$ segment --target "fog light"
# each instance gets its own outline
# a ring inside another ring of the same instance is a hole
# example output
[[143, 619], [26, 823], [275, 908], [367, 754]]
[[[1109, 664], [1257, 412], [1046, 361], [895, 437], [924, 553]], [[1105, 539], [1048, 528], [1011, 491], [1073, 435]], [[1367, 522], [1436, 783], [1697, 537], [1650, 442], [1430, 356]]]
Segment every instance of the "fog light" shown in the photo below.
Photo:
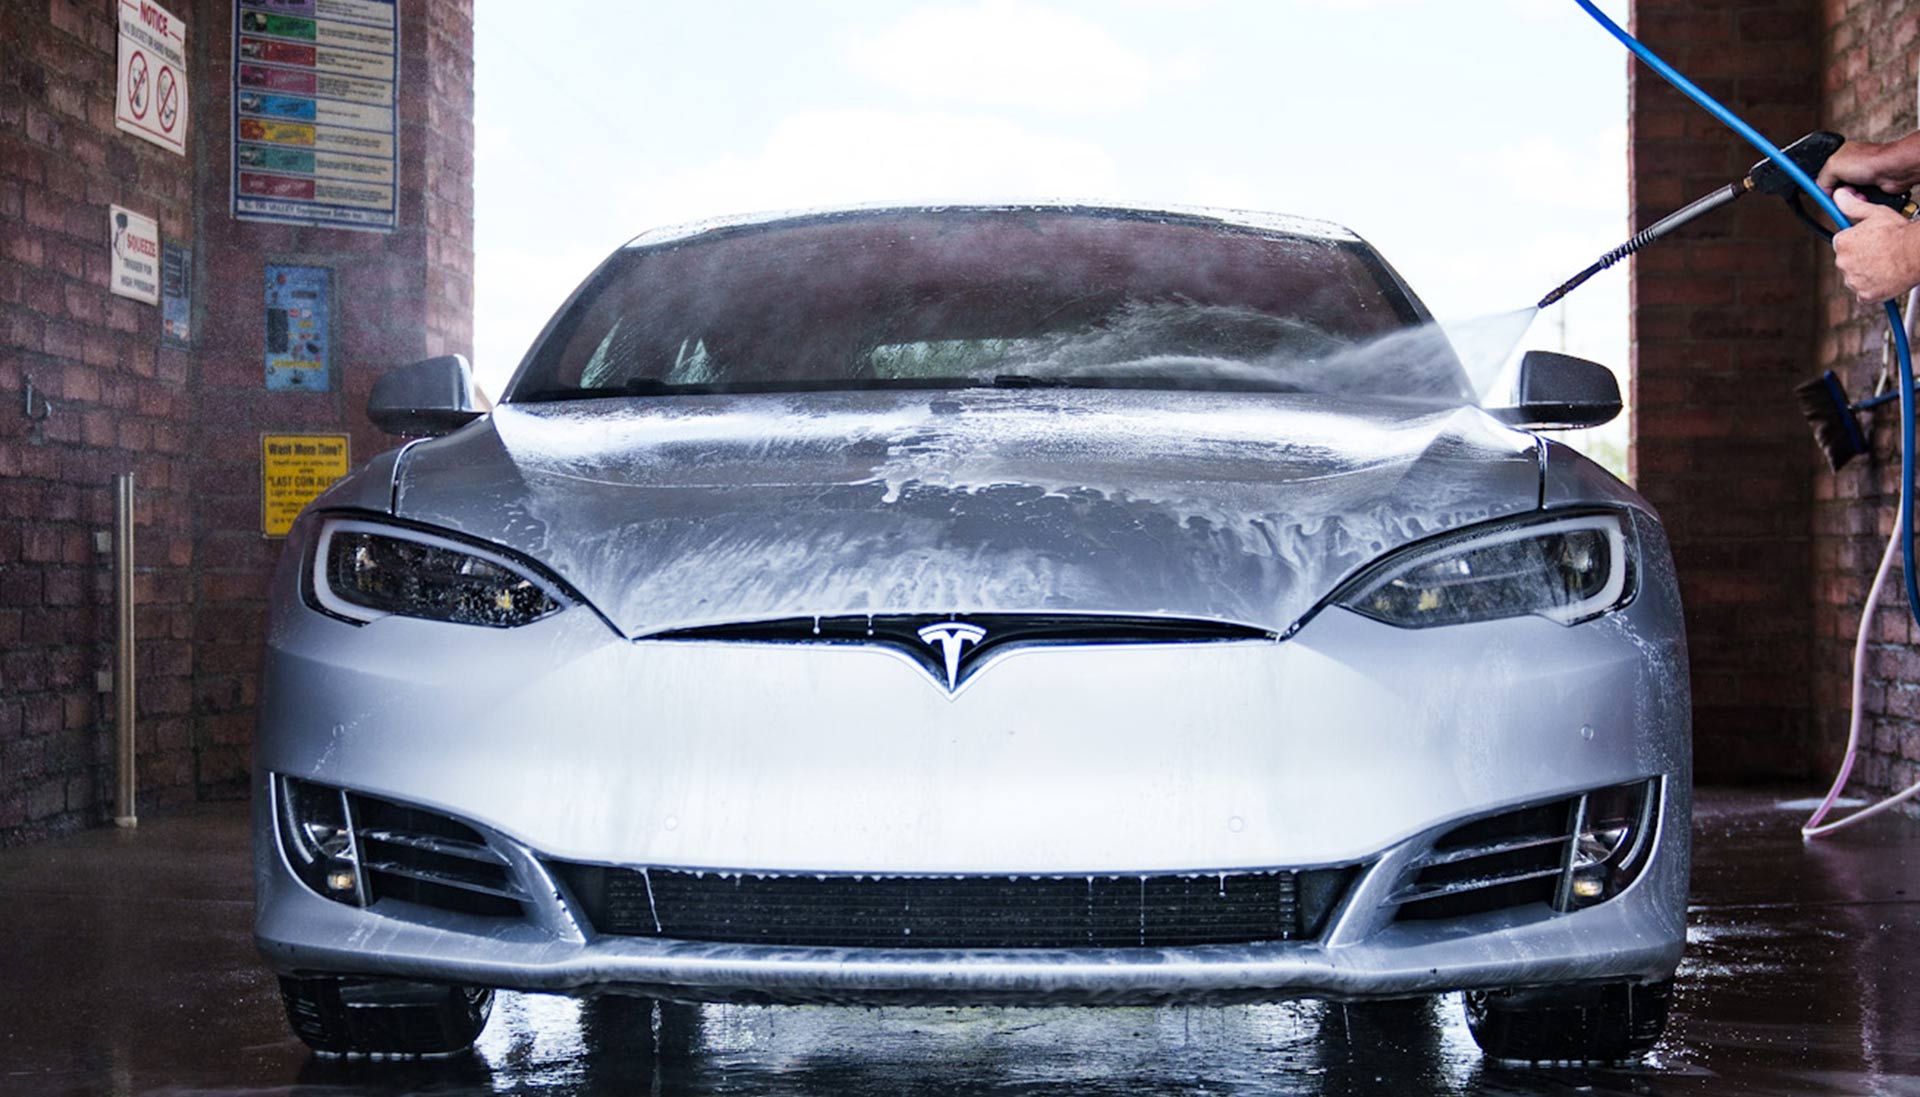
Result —
[[282, 847], [289, 867], [311, 891], [334, 901], [358, 905], [363, 899], [355, 861], [356, 853], [345, 796], [341, 790], [282, 776], [276, 780], [276, 795]]
[[1579, 802], [1574, 847], [1556, 906], [1563, 911], [1576, 910], [1610, 899], [1624, 891], [1640, 875], [1651, 857], [1659, 787], [1658, 778], [1597, 790], [1584, 795]]

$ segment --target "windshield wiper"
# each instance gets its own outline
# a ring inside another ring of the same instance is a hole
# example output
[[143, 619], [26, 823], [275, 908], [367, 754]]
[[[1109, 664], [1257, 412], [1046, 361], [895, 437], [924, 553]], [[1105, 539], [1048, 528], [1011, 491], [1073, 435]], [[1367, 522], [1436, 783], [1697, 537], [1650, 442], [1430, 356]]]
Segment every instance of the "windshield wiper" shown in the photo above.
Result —
[[1018, 389], [1057, 388], [1274, 393], [1295, 393], [1308, 391], [1297, 385], [1283, 382], [1238, 378], [1197, 376], [1181, 377], [1148, 374], [1132, 375], [1061, 375], [997, 374], [988, 382], [977, 382], [978, 387]]
[[515, 402], [541, 402], [609, 398], [642, 395], [665, 395], [680, 392], [698, 392], [703, 386], [677, 385], [652, 378], [630, 378], [621, 385], [588, 387], [555, 387], [543, 389], [515, 397]]
[[1098, 387], [1102, 382], [1098, 379], [1088, 379], [1078, 380], [1057, 376], [1042, 376], [1013, 373], [1002, 373], [994, 376], [991, 382], [993, 388], [1051, 388]]

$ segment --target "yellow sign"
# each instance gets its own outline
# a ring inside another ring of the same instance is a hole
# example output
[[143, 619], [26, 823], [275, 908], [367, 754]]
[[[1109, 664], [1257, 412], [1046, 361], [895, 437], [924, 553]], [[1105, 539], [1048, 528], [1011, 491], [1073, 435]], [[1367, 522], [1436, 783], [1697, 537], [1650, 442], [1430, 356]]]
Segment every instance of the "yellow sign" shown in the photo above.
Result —
[[346, 435], [262, 434], [263, 534], [268, 537], [284, 537], [303, 508], [349, 471], [350, 462], [350, 438]]

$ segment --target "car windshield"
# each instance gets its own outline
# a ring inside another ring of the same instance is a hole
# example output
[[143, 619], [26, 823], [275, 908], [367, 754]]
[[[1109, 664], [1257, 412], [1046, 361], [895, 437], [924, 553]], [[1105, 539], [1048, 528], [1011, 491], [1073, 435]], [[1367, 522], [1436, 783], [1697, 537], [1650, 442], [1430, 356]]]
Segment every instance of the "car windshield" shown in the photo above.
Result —
[[1359, 241], [1247, 228], [1207, 218], [1103, 210], [900, 210], [831, 215], [721, 231], [621, 252], [589, 281], [515, 380], [507, 399], [522, 401], [658, 394], [904, 388], [1069, 386], [1300, 392], [1468, 402], [1473, 393], [1455, 355], [1384, 263]]

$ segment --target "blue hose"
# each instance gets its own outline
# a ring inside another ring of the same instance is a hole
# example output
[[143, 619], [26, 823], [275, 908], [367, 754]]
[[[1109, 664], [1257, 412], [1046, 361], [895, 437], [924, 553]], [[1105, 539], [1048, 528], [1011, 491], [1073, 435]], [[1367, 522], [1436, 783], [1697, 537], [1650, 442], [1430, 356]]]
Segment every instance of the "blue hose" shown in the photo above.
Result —
[[[1852, 226], [1850, 221], [1810, 176], [1760, 133], [1673, 68], [1606, 15], [1590, 0], [1573, 1], [1651, 69], [1769, 158], [1843, 230]], [[1898, 521], [1901, 532], [1903, 570], [1909, 611], [1916, 624], [1920, 626], [1920, 581], [1916, 577], [1915, 545], [1912, 526], [1916, 439], [1915, 386], [1910, 344], [1898, 305], [1890, 300], [1884, 306], [1891, 329], [1897, 359], [1901, 408], [1901, 491]]]

